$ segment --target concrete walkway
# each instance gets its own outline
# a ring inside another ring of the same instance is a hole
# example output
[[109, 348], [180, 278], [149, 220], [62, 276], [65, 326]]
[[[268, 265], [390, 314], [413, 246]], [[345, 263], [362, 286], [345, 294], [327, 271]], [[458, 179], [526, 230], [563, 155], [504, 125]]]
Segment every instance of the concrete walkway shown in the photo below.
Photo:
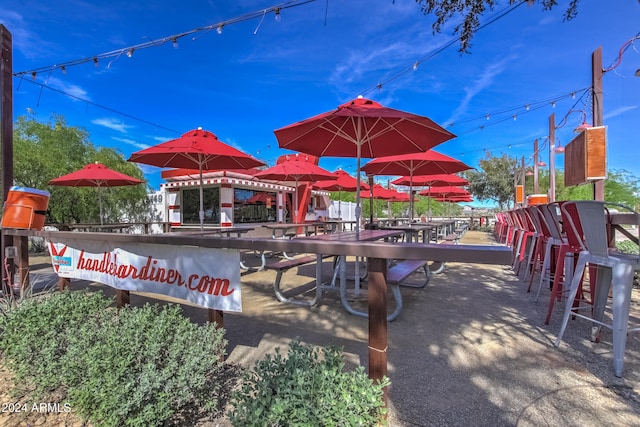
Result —
[[[535, 294], [526, 292], [527, 286], [505, 267], [448, 263], [443, 273], [434, 276], [425, 289], [402, 288], [405, 307], [398, 319], [389, 324], [388, 335], [389, 376], [391, 380], [389, 425], [396, 426], [612, 426], [640, 425], [640, 334], [630, 334], [627, 345], [624, 379], [613, 376], [611, 333], [605, 329], [601, 344], [590, 343], [590, 323], [581, 319], [571, 321], [561, 348], [553, 347], [564, 304], [556, 304], [550, 325], [543, 324], [548, 302], [549, 290], [545, 288], [539, 304], [534, 302]], [[307, 308], [277, 302], [273, 292], [274, 271], [243, 273], [243, 313], [225, 313], [226, 336], [229, 341], [227, 361], [249, 367], [276, 347], [286, 348], [290, 340], [298, 338], [303, 342], [315, 345], [335, 344], [344, 348], [348, 366], [367, 365], [367, 319], [348, 314], [340, 304], [338, 295], [325, 294], [319, 306]], [[283, 283], [299, 285], [314, 283], [315, 266], [311, 265], [288, 271]], [[492, 235], [469, 230], [461, 243], [492, 244]], [[185, 312], [197, 322], [206, 322], [206, 310], [185, 306]], [[632, 312], [633, 320], [640, 322], [640, 308], [635, 290]], [[138, 305], [150, 300], [142, 296], [131, 295], [132, 304]], [[47, 268], [42, 268], [31, 273], [45, 278]], [[246, 254], [247, 261], [258, 263], [253, 254]], [[87, 284], [77, 283], [72, 286], [77, 289]], [[109, 289], [95, 283], [92, 288]]]

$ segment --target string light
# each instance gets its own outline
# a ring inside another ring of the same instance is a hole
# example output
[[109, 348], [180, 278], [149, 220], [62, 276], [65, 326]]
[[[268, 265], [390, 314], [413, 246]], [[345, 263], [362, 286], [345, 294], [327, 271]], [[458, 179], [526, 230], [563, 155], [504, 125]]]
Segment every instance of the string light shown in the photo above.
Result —
[[413, 65], [412, 67], [413, 71], [416, 71], [418, 68], [419, 63], [417, 60]]
[[[19, 77], [25, 75], [34, 75], [38, 73], [49, 72], [63, 66], [67, 69], [71, 66], [92, 62], [98, 67], [99, 60], [110, 59], [109, 65], [122, 55], [132, 56], [133, 52], [139, 50], [157, 46], [167, 43], [172, 43], [176, 48], [179, 39], [198, 33], [204, 34], [212, 29], [216, 29], [219, 34], [224, 26], [264, 17], [268, 13], [273, 13], [277, 16], [281, 16], [282, 10], [305, 5], [314, 2], [315, 0], [290, 0], [283, 3], [243, 15], [221, 22], [204, 27], [197, 28], [177, 34], [168, 36], [127, 47], [67, 62], [57, 65], [53, 65], [11, 73], [13, 77]], [[193, 41], [197, 38], [193, 36]]]
[[551, 107], [554, 108], [556, 107], [556, 102], [554, 101], [551, 102]]
[[280, 8], [277, 8], [274, 10], [275, 20], [278, 22], [282, 21], [281, 20]]
[[526, 111], [529, 111], [530, 110], [530, 106], [531, 105], [527, 104], [525, 106]]
[[60, 68], [63, 74], [66, 74], [66, 69], [64, 65], [63, 64]]

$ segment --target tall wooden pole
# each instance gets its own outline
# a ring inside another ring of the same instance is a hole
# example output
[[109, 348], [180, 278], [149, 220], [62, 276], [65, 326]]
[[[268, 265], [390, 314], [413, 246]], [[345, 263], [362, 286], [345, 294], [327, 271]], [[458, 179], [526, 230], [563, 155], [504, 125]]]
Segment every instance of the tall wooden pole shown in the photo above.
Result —
[[[3, 206], [7, 198], [10, 188], [13, 184], [13, 117], [12, 62], [12, 35], [5, 26], [0, 24], [0, 95], [1, 99], [0, 106], [0, 139], [2, 160], [1, 158], [2, 200]], [[4, 261], [5, 247], [14, 245], [12, 236], [6, 236], [4, 232], [0, 232], [0, 259]], [[11, 262], [9, 266], [9, 278], [4, 267], [0, 268], [1, 288], [11, 280], [13, 269], [13, 263]]]
[[534, 142], [534, 188], [534, 194], [539, 194], [538, 172], [538, 139], [535, 139]]
[[549, 188], [549, 202], [555, 202], [556, 196], [556, 188], [555, 165], [555, 151], [556, 147], [555, 142], [555, 113], [552, 113], [549, 118], [549, 161], [550, 181]]
[[[592, 105], [593, 125], [594, 127], [603, 126], [603, 87], [602, 48], [598, 47], [592, 54]], [[593, 199], [595, 200], [604, 201], [604, 180], [593, 181]]]

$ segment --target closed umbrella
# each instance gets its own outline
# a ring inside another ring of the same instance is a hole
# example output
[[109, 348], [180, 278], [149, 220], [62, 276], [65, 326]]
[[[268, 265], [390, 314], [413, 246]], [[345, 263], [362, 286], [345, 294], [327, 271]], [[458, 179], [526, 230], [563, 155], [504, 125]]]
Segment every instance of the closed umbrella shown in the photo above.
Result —
[[238, 169], [246, 170], [264, 165], [264, 163], [222, 142], [211, 132], [199, 128], [185, 133], [179, 138], [156, 145], [132, 154], [128, 161], [162, 167], [193, 169], [199, 170], [199, 193], [200, 209], [199, 213], [200, 229], [203, 230], [204, 218], [203, 193], [203, 170]]
[[[426, 117], [386, 107], [374, 101], [362, 97], [358, 98], [341, 105], [337, 109], [309, 118], [274, 131], [280, 147], [318, 156], [353, 157], [357, 158], [357, 183], [360, 188], [360, 162], [362, 157], [369, 158], [398, 154], [423, 152], [456, 136]], [[359, 192], [356, 196], [356, 219], [359, 223], [361, 213]]]
[[113, 187], [135, 185], [143, 183], [143, 181], [114, 170], [107, 167], [100, 163], [97, 162], [85, 165], [82, 169], [72, 172], [49, 181], [49, 184], [58, 186], [79, 187], [98, 187], [100, 224], [103, 225], [102, 198], [101, 193], [103, 187]]

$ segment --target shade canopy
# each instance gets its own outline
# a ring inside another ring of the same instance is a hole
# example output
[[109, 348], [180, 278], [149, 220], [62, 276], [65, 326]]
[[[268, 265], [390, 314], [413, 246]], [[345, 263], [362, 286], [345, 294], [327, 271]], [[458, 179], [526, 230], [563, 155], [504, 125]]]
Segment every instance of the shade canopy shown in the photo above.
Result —
[[[322, 181], [317, 182], [314, 186], [315, 188], [320, 189], [327, 191], [341, 191], [352, 192], [357, 191], [358, 187], [357, 179], [348, 174], [346, 171], [339, 169], [332, 173], [338, 178], [334, 180]], [[364, 183], [360, 183], [360, 188], [365, 190], [369, 188], [368, 184]]]
[[296, 188], [295, 193], [295, 197], [294, 216], [297, 221], [298, 211], [298, 184], [301, 182], [314, 182], [322, 180], [337, 180], [337, 176], [331, 172], [316, 165], [304, 156], [295, 155], [285, 156], [284, 161], [281, 161], [274, 166], [259, 172], [253, 176], [257, 178], [283, 182], [293, 182]]
[[446, 187], [431, 187], [427, 189], [423, 190], [418, 193], [420, 195], [436, 198], [441, 198], [451, 196], [470, 196], [471, 194], [466, 190], [462, 188], [453, 186]]
[[391, 191], [378, 184], [374, 184], [372, 189], [366, 190], [359, 193], [361, 198], [371, 199], [370, 198], [381, 200], [388, 200], [392, 199], [397, 195], [394, 193], [389, 192]]
[[203, 181], [202, 174], [203, 170], [238, 169], [249, 169], [264, 165], [264, 163], [237, 149], [222, 142], [211, 132], [199, 128], [185, 133], [179, 138], [162, 143], [134, 153], [130, 157], [128, 161], [160, 167], [195, 169], [199, 171], [200, 221], [200, 228], [203, 229], [204, 219], [203, 192]]
[[[353, 157], [357, 158], [357, 167], [356, 178], [360, 188], [360, 159], [407, 153], [423, 152], [456, 136], [426, 117], [386, 107], [374, 101], [361, 97], [341, 105], [336, 109], [284, 127], [274, 131], [280, 147], [318, 156]], [[356, 222], [360, 221], [360, 194], [356, 192]]]
[[395, 185], [414, 186], [428, 186], [432, 187], [451, 186], [464, 186], [469, 184], [468, 180], [453, 174], [435, 174], [431, 175], [417, 175], [412, 177], [408, 176], [403, 176], [392, 181], [391, 183]]
[[[376, 158], [369, 162], [363, 167], [363, 171], [370, 175], [409, 175], [409, 181], [410, 193], [413, 193], [413, 184], [412, 177], [416, 175], [439, 174], [451, 174], [471, 169], [471, 167], [456, 159], [432, 150], [425, 152]], [[410, 201], [410, 220], [413, 220], [413, 203]]]
[[82, 187], [98, 187], [100, 224], [103, 224], [102, 202], [101, 191], [101, 187], [112, 187], [136, 185], [143, 183], [143, 181], [107, 167], [103, 164], [97, 162], [86, 165], [81, 169], [59, 177], [49, 181], [49, 184], [57, 186]]

